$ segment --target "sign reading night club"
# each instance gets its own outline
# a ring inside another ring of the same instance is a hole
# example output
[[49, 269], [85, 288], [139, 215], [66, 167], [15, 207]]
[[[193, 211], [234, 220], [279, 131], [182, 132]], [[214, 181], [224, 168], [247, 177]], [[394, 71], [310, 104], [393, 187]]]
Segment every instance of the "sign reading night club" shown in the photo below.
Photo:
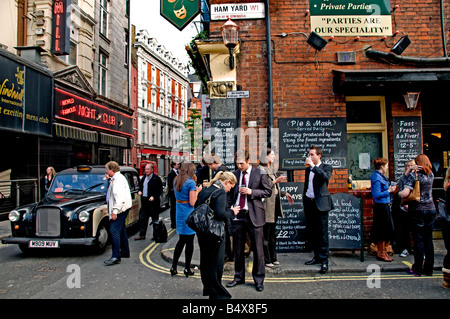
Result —
[[373, 0], [369, 1], [359, 0], [350, 1], [344, 0], [310, 0], [310, 8], [311, 30], [322, 36], [392, 36], [392, 29], [390, 5], [390, 0]]
[[71, 4], [71, 0], [54, 0], [52, 10], [53, 10], [52, 29], [52, 46], [51, 53], [57, 55], [69, 55], [70, 51], [70, 25], [67, 23], [70, 22], [70, 11], [67, 10]]
[[200, 0], [160, 0], [160, 15], [170, 22], [172, 24], [181, 31], [200, 13]]

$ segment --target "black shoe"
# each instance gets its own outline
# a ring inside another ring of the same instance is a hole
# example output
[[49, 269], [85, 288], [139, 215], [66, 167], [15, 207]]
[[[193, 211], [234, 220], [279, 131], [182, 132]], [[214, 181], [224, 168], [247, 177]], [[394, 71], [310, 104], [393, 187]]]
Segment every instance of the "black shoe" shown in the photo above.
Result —
[[305, 262], [305, 265], [311, 265], [318, 264], [321, 262], [315, 258], [314, 258], [309, 261]]
[[324, 261], [326, 262], [322, 262], [320, 271], [318, 272], [321, 274], [323, 274], [327, 272], [328, 270], [328, 261]]
[[265, 289], [264, 288], [263, 284], [259, 284], [257, 285], [256, 286], [256, 291], [261, 292]]
[[226, 287], [230, 288], [234, 287], [238, 285], [244, 284], [244, 282], [238, 281], [233, 280], [233, 281], [227, 284], [226, 283]]
[[188, 269], [184, 269], [184, 271], [183, 271], [186, 277], [191, 276], [195, 275], [194, 274], [194, 273], [193, 271], [189, 269], [188, 271]]
[[120, 258], [111, 258], [108, 260], [104, 261], [104, 263], [108, 266], [112, 265], [119, 264], [121, 260]]
[[171, 276], [173, 276], [177, 274], [178, 273], [177, 270], [172, 267], [170, 269]]

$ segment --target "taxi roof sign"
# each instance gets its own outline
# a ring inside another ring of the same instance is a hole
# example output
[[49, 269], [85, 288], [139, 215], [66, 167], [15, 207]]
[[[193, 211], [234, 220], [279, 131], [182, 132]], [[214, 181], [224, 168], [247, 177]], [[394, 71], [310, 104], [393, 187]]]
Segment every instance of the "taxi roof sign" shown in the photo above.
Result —
[[201, 12], [200, 0], [160, 0], [160, 15], [170, 22], [172, 24], [181, 31]]

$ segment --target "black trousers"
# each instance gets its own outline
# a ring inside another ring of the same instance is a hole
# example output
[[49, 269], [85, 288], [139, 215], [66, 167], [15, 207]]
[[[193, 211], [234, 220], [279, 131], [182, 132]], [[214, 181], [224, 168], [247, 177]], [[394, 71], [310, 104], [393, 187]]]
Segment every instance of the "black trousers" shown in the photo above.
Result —
[[224, 264], [225, 246], [225, 241], [218, 242], [216, 241], [212, 241], [198, 233], [198, 242], [200, 250], [200, 264], [201, 278], [203, 285], [203, 295], [207, 296], [211, 299], [228, 299], [232, 297], [222, 284], [222, 280]]
[[235, 221], [231, 218], [231, 231], [233, 239], [233, 247], [235, 262], [235, 271], [234, 280], [237, 282], [245, 282], [245, 245], [247, 238], [247, 232], [251, 242], [251, 246], [253, 253], [253, 265], [252, 274], [255, 284], [258, 285], [263, 284], [265, 276], [264, 251], [264, 240], [263, 227], [254, 227], [248, 214], [239, 215], [239, 220]]
[[155, 207], [155, 205], [152, 205], [148, 197], [142, 197], [141, 201], [142, 205], [139, 214], [139, 224], [140, 230], [139, 235], [142, 236], [146, 236], [147, 231], [149, 223], [149, 218], [151, 217], [153, 222], [159, 220], [159, 207]]
[[328, 220], [328, 211], [319, 211], [315, 202], [315, 200], [304, 196], [303, 200], [304, 204], [304, 208], [305, 216], [306, 220], [307, 238], [310, 242], [314, 253], [314, 258], [319, 261], [323, 262], [328, 260], [329, 254]]

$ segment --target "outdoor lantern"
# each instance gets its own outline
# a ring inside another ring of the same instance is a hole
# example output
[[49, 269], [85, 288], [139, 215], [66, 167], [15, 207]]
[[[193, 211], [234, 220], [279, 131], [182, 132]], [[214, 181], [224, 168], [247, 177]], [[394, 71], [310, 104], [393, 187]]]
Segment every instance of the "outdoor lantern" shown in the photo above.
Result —
[[234, 61], [233, 50], [236, 46], [238, 43], [238, 30], [239, 28], [237, 24], [233, 22], [229, 17], [227, 21], [222, 27], [221, 27], [223, 40], [229, 51], [229, 66], [230, 70], [234, 70]]
[[407, 108], [412, 110], [416, 108], [417, 106], [420, 93], [421, 92], [406, 92], [408, 93], [403, 95]]

